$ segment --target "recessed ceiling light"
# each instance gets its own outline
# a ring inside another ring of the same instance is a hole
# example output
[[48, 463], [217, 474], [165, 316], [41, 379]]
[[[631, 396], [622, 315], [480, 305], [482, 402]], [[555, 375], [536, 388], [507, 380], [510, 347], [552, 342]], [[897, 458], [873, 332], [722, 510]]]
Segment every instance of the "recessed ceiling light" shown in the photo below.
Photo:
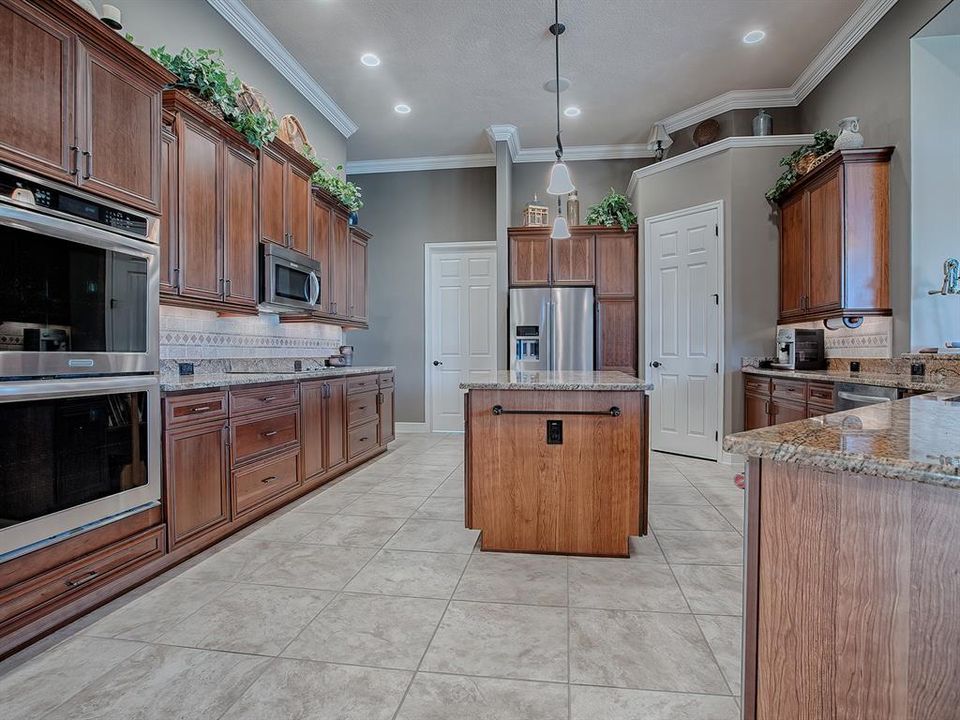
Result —
[[564, 109], [564, 115], [571, 118], [579, 116], [582, 112], [580, 108], [576, 106], [570, 106]]
[[370, 67], [375, 67], [381, 65], [381, 60], [376, 54], [372, 53], [366, 53], [361, 56], [360, 60], [363, 65]]
[[756, 44], [762, 41], [765, 37], [766, 33], [762, 30], [756, 29], [758, 30], [753, 30], [744, 35], [742, 40], [746, 44]]
[[394, 106], [394, 111], [399, 114], [408, 114], [411, 112], [411, 108], [409, 105], [401, 103]]

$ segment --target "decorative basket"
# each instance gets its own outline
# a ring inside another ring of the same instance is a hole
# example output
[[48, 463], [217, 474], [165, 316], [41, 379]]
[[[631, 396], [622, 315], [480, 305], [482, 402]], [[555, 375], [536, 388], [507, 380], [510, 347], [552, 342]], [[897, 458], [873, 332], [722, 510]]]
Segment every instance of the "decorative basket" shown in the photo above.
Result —
[[213, 101], [202, 98], [195, 92], [188, 89], [185, 94], [188, 96], [191, 101], [215, 117], [221, 120], [225, 120], [225, 116], [219, 105]]
[[802, 176], [809, 172], [816, 163], [817, 157], [815, 153], [811, 152], [803, 155], [799, 159], [794, 165], [794, 169], [797, 174]]
[[270, 107], [265, 98], [259, 90], [253, 87], [241, 82], [241, 89], [237, 96], [237, 103], [241, 110], [244, 110], [252, 114], [265, 113], [271, 117], [275, 117]]
[[310, 145], [305, 132], [299, 120], [293, 114], [287, 114], [280, 119], [277, 134], [278, 139], [293, 147], [300, 154], [306, 155], [307, 149]]
[[523, 210], [522, 217], [522, 226], [547, 226], [549, 218], [549, 209], [545, 206], [530, 204]]

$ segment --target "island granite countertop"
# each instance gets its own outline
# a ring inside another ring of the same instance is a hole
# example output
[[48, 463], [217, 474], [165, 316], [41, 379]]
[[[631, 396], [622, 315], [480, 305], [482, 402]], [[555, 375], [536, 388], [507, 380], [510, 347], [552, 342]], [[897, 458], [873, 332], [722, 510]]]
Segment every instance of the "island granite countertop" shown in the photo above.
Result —
[[330, 379], [358, 375], [393, 372], [395, 368], [391, 366], [353, 366], [349, 367], [330, 367], [316, 368], [298, 371], [256, 372], [231, 371], [227, 372], [206, 372], [193, 375], [180, 375], [162, 372], [160, 376], [160, 392], [174, 392], [192, 390], [218, 388], [241, 385], [280, 382], [291, 382], [299, 380], [322, 379], [326, 378]]
[[494, 379], [464, 382], [460, 383], [460, 388], [468, 390], [538, 390], [561, 391], [624, 391], [647, 392], [653, 390], [653, 385], [640, 379], [619, 371], [498, 371]]
[[938, 392], [731, 435], [724, 438], [724, 451], [773, 461], [803, 465], [834, 472], [848, 472], [939, 485], [960, 490], [960, 402], [954, 401], [959, 391]]

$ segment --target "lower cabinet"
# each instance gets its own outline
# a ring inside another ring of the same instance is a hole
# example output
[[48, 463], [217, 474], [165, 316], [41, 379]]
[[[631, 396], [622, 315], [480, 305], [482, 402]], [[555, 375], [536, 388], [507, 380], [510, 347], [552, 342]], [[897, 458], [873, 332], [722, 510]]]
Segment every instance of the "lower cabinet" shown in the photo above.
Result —
[[232, 473], [232, 483], [234, 503], [234, 515], [238, 517], [262, 505], [268, 501], [300, 485], [300, 451], [287, 452], [279, 457], [269, 458], [249, 465]]
[[391, 384], [387, 387], [380, 388], [378, 407], [379, 413], [379, 430], [380, 434], [379, 441], [380, 446], [385, 445], [395, 439], [395, 412], [394, 390], [391, 379]]
[[753, 430], [819, 416], [833, 411], [834, 385], [830, 382], [805, 381], [744, 374], [744, 430]]
[[345, 379], [308, 381], [302, 383], [300, 397], [302, 436], [301, 444], [304, 482], [318, 481], [345, 463], [347, 459], [344, 425], [346, 394]]

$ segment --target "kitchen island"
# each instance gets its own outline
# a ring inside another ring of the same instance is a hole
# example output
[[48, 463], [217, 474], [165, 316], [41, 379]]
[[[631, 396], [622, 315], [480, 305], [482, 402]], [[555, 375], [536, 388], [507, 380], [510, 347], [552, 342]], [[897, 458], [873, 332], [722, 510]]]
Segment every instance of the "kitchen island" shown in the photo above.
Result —
[[494, 380], [461, 383], [465, 390], [465, 519], [467, 528], [480, 530], [482, 550], [628, 557], [628, 537], [647, 533], [648, 422], [646, 394], [653, 386], [621, 372], [536, 371], [498, 373]]
[[960, 493], [960, 406], [954, 389], [728, 436], [723, 449], [749, 457], [747, 485], [743, 708], [745, 720], [860, 717], [875, 720], [945, 720], [955, 718], [960, 701]]

